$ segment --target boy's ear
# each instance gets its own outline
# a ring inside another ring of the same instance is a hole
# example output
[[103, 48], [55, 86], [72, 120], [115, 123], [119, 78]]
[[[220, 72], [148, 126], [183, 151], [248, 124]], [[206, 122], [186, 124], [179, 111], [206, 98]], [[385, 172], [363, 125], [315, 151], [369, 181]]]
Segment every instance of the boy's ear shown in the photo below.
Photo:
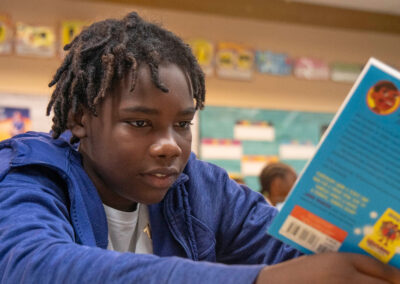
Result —
[[71, 110], [68, 115], [68, 124], [67, 126], [70, 130], [73, 136], [77, 138], [81, 139], [87, 136], [86, 125], [87, 115], [88, 115], [84, 110], [80, 109], [78, 111], [74, 113]]

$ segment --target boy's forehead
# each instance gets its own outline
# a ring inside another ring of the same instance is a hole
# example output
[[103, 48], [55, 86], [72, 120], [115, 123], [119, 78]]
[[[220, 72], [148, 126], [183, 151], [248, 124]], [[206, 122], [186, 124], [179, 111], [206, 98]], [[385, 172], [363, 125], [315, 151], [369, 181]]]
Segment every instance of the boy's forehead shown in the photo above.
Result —
[[[190, 76], [179, 67], [176, 64], [170, 63], [161, 64], [155, 73], [152, 74], [150, 67], [144, 63], [139, 65], [137, 69], [129, 69], [124, 76], [120, 80], [116, 80], [107, 97], [113, 97], [114, 103], [125, 99], [125, 98], [129, 99], [141, 97], [143, 99], [152, 97], [152, 93], [164, 93], [167, 95], [170, 93], [178, 93], [183, 96], [190, 97], [191, 102], [195, 103], [195, 99], [193, 95], [193, 89], [191, 83]], [[156, 79], [152, 78], [156, 75]]]
[[138, 69], [138, 73], [136, 79], [136, 85], [145, 83], [145, 87], [156, 88], [161, 89], [155, 81], [153, 77], [154, 75], [157, 77], [158, 81], [161, 85], [164, 85], [167, 89], [172, 86], [167, 86], [170, 85], [175, 84], [181, 80], [179, 80], [182, 74], [183, 74], [188, 88], [190, 93], [191, 97], [193, 97], [193, 89], [191, 80], [189, 74], [181, 67], [174, 63], [165, 62], [165, 63], [160, 64], [155, 73], [153, 74], [148, 64], [141, 64]]

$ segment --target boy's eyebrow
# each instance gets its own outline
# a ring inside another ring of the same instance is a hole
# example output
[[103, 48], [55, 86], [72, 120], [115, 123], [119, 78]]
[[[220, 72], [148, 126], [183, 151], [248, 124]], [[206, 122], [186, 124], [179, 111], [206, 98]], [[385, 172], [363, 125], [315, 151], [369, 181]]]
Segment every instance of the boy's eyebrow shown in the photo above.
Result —
[[159, 114], [159, 111], [155, 109], [142, 106], [134, 106], [130, 107], [122, 108], [121, 111], [128, 112], [137, 112], [147, 114]]
[[[121, 111], [128, 112], [137, 112], [145, 114], [155, 115], [160, 113], [159, 110], [143, 106], [132, 106], [134, 107], [129, 107], [121, 109]], [[193, 107], [189, 107], [189, 108], [183, 110], [178, 113], [181, 115], [191, 115], [195, 113], [196, 111], [197, 110]]]
[[185, 115], [194, 115], [196, 111], [197, 110], [193, 107], [189, 107], [191, 108], [188, 108], [180, 112], [180, 114]]

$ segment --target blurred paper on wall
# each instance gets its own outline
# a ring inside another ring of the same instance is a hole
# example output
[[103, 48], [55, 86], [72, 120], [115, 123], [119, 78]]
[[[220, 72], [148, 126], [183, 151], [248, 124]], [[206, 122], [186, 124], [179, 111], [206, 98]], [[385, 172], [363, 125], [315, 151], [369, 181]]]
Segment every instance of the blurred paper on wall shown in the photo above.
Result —
[[10, 18], [6, 15], [1, 15], [0, 13], [0, 54], [11, 54], [12, 50], [13, 33], [12, 24]]
[[26, 55], [44, 57], [51, 57], [55, 56], [55, 49], [56, 38], [54, 30], [52, 27], [45, 26], [41, 26], [29, 25], [24, 23], [18, 22], [16, 26], [16, 53], [19, 55]]

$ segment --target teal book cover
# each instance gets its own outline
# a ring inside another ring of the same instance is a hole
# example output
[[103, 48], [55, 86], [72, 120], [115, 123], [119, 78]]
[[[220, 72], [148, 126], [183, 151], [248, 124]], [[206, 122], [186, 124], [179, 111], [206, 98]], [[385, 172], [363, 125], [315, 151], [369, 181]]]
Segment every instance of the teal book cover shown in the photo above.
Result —
[[308, 254], [331, 251], [352, 252], [370, 255], [381, 261], [400, 268], [400, 90], [400, 72], [371, 57], [321, 140], [314, 155], [306, 165], [278, 216], [274, 220], [269, 230], [270, 234]]

